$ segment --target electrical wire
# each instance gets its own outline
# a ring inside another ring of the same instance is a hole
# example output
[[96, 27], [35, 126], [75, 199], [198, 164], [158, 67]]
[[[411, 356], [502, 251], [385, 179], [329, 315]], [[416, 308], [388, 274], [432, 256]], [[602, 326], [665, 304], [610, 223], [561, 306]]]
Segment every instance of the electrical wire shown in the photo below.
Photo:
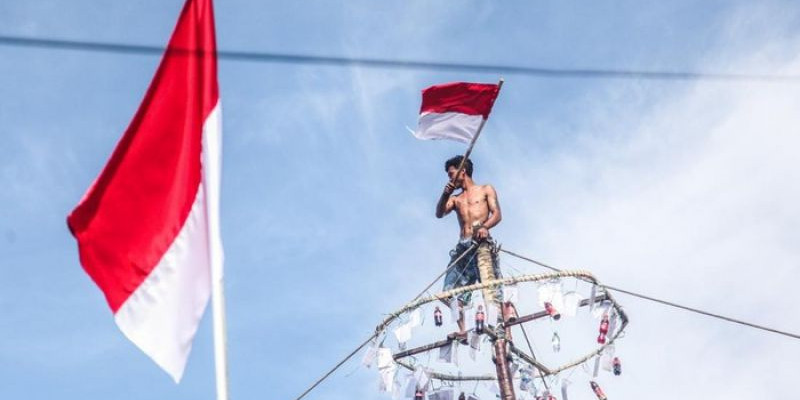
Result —
[[[217, 50], [218, 59], [239, 61], [330, 66], [361, 67], [392, 69], [438, 71], [452, 71], [472, 73], [487, 73], [532, 76], [547, 78], [583, 78], [672, 81], [694, 81], [699, 80], [729, 82], [800, 83], [800, 75], [751, 74], [683, 71], [587, 68], [567, 68], [536, 66], [519, 66], [495, 64], [479, 64], [357, 57], [333, 56], [246, 51]], [[0, 35], [0, 45], [16, 47], [126, 54], [161, 55], [165, 52], [165, 47], [157, 46], [103, 42], [53, 39]]]
[[[695, 308], [682, 305], [669, 301], [656, 298], [620, 288], [614, 286], [603, 284], [602, 286], [610, 290], [626, 294], [631, 296], [688, 311], [738, 324], [765, 331], [775, 333], [796, 339], [800, 339], [800, 335], [768, 327], [745, 321], [702, 310]], [[546, 264], [504, 249], [501, 249], [500, 251], [523, 260], [530, 262], [543, 267], [558, 272], [562, 270]]]

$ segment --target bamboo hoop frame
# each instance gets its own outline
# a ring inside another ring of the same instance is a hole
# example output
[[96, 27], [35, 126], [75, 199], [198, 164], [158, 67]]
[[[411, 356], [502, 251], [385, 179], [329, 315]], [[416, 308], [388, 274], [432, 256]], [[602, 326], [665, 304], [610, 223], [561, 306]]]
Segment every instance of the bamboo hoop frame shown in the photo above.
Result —
[[[431, 302], [449, 299], [460, 294], [477, 290], [489, 289], [504, 285], [513, 285], [519, 283], [528, 283], [544, 281], [561, 278], [575, 278], [597, 286], [603, 292], [596, 294], [598, 298], [603, 296], [603, 301], [610, 301], [611, 306], [620, 317], [621, 325], [608, 339], [606, 343], [582, 357], [573, 360], [563, 365], [553, 369], [540, 369], [541, 365], [535, 365], [528, 360], [529, 356], [512, 344], [509, 344], [509, 351], [519, 357], [537, 373], [532, 377], [542, 379], [548, 376], [554, 375], [582, 364], [601, 353], [615, 342], [624, 331], [629, 322], [629, 318], [623, 309], [616, 301], [610, 293], [590, 272], [582, 270], [565, 271], [515, 276], [465, 286], [414, 300], [388, 316], [376, 327], [375, 332], [376, 337], [403, 314]], [[429, 372], [430, 378], [446, 381], [488, 381], [497, 379], [495, 374], [465, 376], [434, 372]], [[409, 370], [415, 369], [413, 364], [396, 358], [395, 362]]]

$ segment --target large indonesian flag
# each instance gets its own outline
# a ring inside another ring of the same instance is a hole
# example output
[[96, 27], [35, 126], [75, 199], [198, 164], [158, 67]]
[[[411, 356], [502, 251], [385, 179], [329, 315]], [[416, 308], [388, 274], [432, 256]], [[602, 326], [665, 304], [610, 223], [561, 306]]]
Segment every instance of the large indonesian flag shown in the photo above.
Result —
[[221, 120], [218, 87], [214, 21], [211, 0], [187, 0], [165, 54], [141, 105], [103, 170], [68, 218], [69, 228], [78, 241], [81, 264], [105, 295], [116, 322], [124, 334], [178, 382], [181, 378], [197, 327], [209, 300], [212, 275], [221, 279], [222, 259], [218, 211], [221, 152]]
[[482, 122], [488, 118], [499, 91], [499, 85], [457, 82], [439, 85], [435, 85], [423, 90], [421, 107], [418, 128], [413, 134], [420, 139], [449, 139], [469, 143], [478, 131]]

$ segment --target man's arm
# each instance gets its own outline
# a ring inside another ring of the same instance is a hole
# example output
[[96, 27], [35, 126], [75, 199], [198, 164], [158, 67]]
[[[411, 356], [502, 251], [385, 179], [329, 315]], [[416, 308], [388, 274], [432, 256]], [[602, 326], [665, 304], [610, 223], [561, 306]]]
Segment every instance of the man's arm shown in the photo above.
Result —
[[455, 187], [451, 181], [445, 187], [436, 207], [436, 217], [441, 218], [451, 212], [454, 208], [454, 201], [451, 196], [451, 195], [455, 189]]
[[486, 185], [485, 189], [486, 191], [486, 199], [489, 212], [489, 216], [479, 229], [477, 229], [474, 233], [476, 239], [481, 240], [486, 239], [489, 235], [488, 230], [499, 224], [502, 218], [502, 214], [500, 208], [495, 189], [490, 185]]
[[497, 225], [502, 219], [502, 215], [499, 203], [495, 189], [490, 185], [486, 185], [487, 203], [490, 214], [489, 217], [483, 225], [488, 229], [490, 229]]

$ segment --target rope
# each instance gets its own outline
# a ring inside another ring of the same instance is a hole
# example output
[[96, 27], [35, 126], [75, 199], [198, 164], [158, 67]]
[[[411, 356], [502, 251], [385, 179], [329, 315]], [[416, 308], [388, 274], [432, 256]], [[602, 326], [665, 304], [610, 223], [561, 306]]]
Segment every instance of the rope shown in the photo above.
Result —
[[354, 350], [314, 383], [300, 395], [295, 400], [299, 400], [306, 396], [307, 394], [315, 388], [347, 361], [379, 334], [376, 332], [362, 343]]
[[[536, 357], [532, 346], [526, 331], [523, 325], [521, 324], [519, 325], [523, 333], [523, 335], [528, 346], [530, 352], [533, 359], [536, 359]], [[543, 382], [546, 390], [548, 391], [550, 390], [545, 380], [544, 375], [542, 378], [542, 382]], [[519, 316], [515, 306], [515, 313], [516, 317], [520, 317]], [[539, 370], [540, 375], [543, 375], [543, 371]], [[538, 369], [538, 367], [534, 365], [533, 367]]]
[[[782, 335], [796, 339], [800, 339], [800, 335], [776, 329], [741, 320], [702, 310], [695, 308], [682, 305], [669, 301], [659, 299], [649, 296], [627, 290], [612, 286], [603, 284], [605, 288], [645, 300], [654, 302], [676, 308], [715, 318], [753, 328]], [[518, 258], [535, 264], [554, 271], [560, 272], [562, 270], [502, 248], [501, 251]]]
[[416, 296], [414, 298], [412, 301], [416, 300], [424, 294], [440, 279], [454, 266], [463, 258], [472, 251], [476, 249], [478, 243], [473, 242], [469, 248], [468, 248], [460, 255], [447, 266], [443, 272], [442, 272], [427, 286]]
[[[300, 400], [321, 383], [340, 367], [357, 353], [372, 340], [378, 336], [381, 330], [382, 329], [377, 329], [374, 333], [363, 342], [354, 350], [332, 368], [296, 398], [295, 400]], [[423, 295], [444, 275], [465, 256], [475, 248], [477, 244], [473, 243], [467, 250], [449, 264], [442, 273], [441, 273], [412, 300], [412, 302], [417, 300]], [[381, 325], [385, 327], [386, 324], [401, 314], [402, 313], [394, 313]]]
[[[376, 330], [381, 331], [390, 323], [400, 315], [410, 310], [418, 307], [424, 304], [439, 300], [447, 299], [462, 293], [489, 288], [493, 288], [502, 285], [511, 285], [524, 282], [533, 282], [557, 278], [572, 277], [596, 284], [597, 280], [589, 271], [576, 270], [574, 271], [563, 271], [530, 275], [516, 276], [463, 286], [423, 298], [419, 298], [407, 304], [400, 309], [388, 316], [382, 323], [377, 326]], [[625, 314], [621, 310], [617, 310], [622, 314]]]

